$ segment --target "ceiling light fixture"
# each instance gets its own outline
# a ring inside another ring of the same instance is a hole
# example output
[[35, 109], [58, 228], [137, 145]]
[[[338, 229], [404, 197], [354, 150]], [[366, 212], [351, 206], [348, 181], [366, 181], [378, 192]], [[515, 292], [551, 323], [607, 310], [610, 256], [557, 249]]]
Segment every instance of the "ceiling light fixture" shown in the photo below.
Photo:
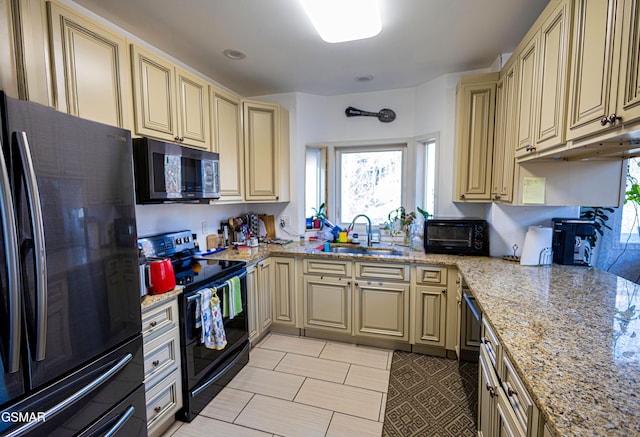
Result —
[[378, 0], [299, 0], [320, 36], [325, 42], [336, 43], [369, 38], [378, 34], [382, 29]]
[[223, 51], [224, 56], [225, 56], [230, 59], [236, 60], [240, 60], [246, 58], [246, 54], [238, 50], [232, 49], [227, 49]]

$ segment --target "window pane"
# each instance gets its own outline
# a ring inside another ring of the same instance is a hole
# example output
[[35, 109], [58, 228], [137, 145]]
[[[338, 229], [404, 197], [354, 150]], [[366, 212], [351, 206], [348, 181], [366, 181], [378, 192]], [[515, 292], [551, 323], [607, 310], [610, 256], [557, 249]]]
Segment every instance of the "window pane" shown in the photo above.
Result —
[[367, 214], [374, 224], [378, 224], [387, 220], [389, 212], [402, 205], [402, 170], [403, 152], [398, 150], [368, 151], [364, 152], [350, 151], [344, 151], [339, 154], [340, 176], [340, 209], [341, 213], [340, 222], [349, 223], [358, 214]]
[[[636, 206], [633, 202], [628, 202], [623, 206], [623, 210], [621, 227], [620, 240], [621, 242], [640, 243], [640, 237], [638, 229], [639, 225]], [[640, 180], [640, 166], [637, 164], [640, 163], [640, 158], [631, 158], [629, 161], [629, 174], [636, 180]], [[630, 189], [631, 183], [627, 178], [627, 186], [625, 191]]]
[[313, 214], [313, 208], [318, 208], [320, 204], [326, 202], [326, 178], [325, 174], [326, 162], [326, 150], [319, 148], [306, 148], [305, 192], [305, 217], [311, 217]]

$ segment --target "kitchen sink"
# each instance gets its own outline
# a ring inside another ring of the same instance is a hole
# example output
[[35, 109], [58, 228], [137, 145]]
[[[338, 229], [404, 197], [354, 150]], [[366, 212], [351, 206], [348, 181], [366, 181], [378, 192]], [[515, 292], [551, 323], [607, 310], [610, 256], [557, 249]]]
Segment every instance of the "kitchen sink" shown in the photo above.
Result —
[[330, 251], [331, 253], [344, 254], [353, 254], [372, 255], [395, 256], [400, 256], [405, 253], [396, 249], [390, 248], [382, 248], [374, 247], [355, 246], [349, 245], [351, 246], [331, 246]]

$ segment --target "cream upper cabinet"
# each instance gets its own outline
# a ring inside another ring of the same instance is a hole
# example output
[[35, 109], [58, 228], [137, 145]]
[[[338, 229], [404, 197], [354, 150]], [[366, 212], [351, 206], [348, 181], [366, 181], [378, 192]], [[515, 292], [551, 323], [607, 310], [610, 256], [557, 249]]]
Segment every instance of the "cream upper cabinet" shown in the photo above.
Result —
[[620, 63], [620, 78], [621, 82], [618, 88], [617, 115], [620, 116], [623, 122], [640, 119], [640, 8], [640, 3], [636, 0], [625, 0], [622, 15], [622, 41], [620, 54], [621, 58]]
[[211, 149], [210, 132], [210, 114], [208, 92], [208, 83], [195, 75], [176, 67], [177, 105], [177, 113], [179, 141], [182, 144], [205, 149]]
[[208, 84], [194, 75], [176, 67], [168, 61], [150, 51], [136, 45], [131, 45], [133, 72], [135, 111], [135, 130], [138, 135], [148, 136], [172, 142], [210, 150], [210, 142]]
[[526, 44], [521, 52], [517, 55], [518, 81], [517, 94], [518, 92], [517, 119], [517, 124], [516, 149], [515, 154], [517, 158], [529, 152], [534, 148], [534, 123], [535, 101], [538, 67], [539, 32], [536, 32]]
[[496, 89], [496, 109], [493, 159], [492, 172], [491, 199], [496, 201], [511, 202], [513, 194], [513, 183], [515, 162], [514, 157], [515, 149], [514, 145], [515, 125], [515, 108], [517, 104], [516, 85], [516, 69], [517, 63], [511, 62], [503, 71]]
[[[575, 16], [572, 43], [571, 72], [569, 91], [569, 105], [567, 119], [567, 140], [571, 140], [600, 132], [618, 124], [616, 109], [619, 64], [616, 54], [619, 49], [616, 45], [616, 25], [622, 21], [620, 16], [623, 0], [576, 0], [575, 5]], [[613, 115], [613, 119], [608, 118]]]
[[124, 37], [97, 24], [67, 8], [56, 3], [48, 2], [48, 7], [51, 47], [51, 60], [53, 68], [54, 98], [57, 109], [77, 116], [111, 125], [130, 129], [132, 125], [132, 103], [130, 70], [126, 41]]
[[537, 77], [533, 147], [539, 152], [565, 143], [566, 99], [566, 92], [568, 80], [568, 62], [573, 1], [565, 0], [558, 5], [547, 19], [543, 22], [539, 38], [539, 53], [540, 59]]
[[469, 76], [462, 78], [457, 91], [457, 159], [458, 163], [457, 182], [457, 200], [464, 200], [489, 201], [491, 189], [491, 164], [494, 142], [494, 120], [496, 84], [499, 77], [498, 73]]
[[280, 200], [280, 188], [281, 116], [281, 109], [278, 105], [261, 102], [243, 101], [245, 165], [245, 199], [251, 201], [259, 200], [268, 201], [275, 201]]
[[213, 151], [219, 153], [221, 162], [220, 171], [220, 188], [221, 198], [218, 202], [231, 201], [239, 202], [244, 200], [244, 159], [241, 99], [210, 85], [210, 95], [212, 122]]

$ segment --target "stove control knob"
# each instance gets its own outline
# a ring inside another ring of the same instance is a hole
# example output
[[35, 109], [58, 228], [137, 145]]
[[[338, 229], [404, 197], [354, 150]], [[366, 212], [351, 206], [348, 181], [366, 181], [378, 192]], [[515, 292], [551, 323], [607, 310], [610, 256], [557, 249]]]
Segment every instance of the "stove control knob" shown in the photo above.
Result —
[[189, 243], [190, 239], [191, 238], [187, 236], [185, 237], [184, 238], [184, 243]]
[[176, 238], [175, 243], [177, 245], [183, 244], [182, 243], [182, 239], [180, 238]]

